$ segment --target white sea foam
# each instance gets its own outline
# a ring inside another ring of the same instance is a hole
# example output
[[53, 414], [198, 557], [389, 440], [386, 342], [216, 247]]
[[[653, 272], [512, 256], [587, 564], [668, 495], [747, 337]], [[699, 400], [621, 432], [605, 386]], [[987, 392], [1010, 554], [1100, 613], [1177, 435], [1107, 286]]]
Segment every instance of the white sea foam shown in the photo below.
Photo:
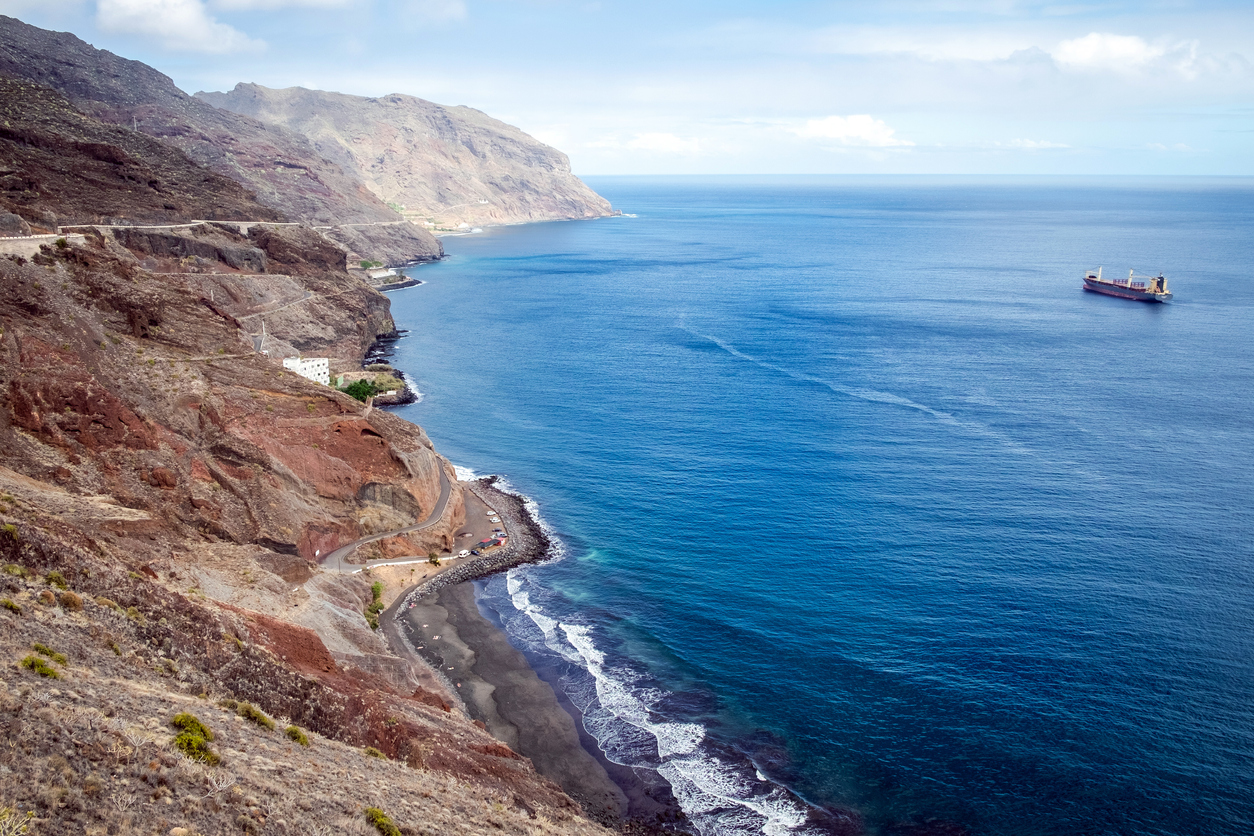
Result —
[[477, 478], [476, 472], [469, 468], [458, 465], [454, 465], [455, 474], [458, 481], [466, 482], [471, 481]]
[[677, 327], [695, 336], [708, 340], [730, 354], [765, 369], [776, 372], [792, 379], [822, 386], [835, 393], [874, 403], [882, 403], [915, 410], [934, 418], [939, 422], [972, 434], [993, 438], [1008, 449], [1019, 454], [1032, 454], [1030, 450], [1005, 434], [978, 422], [958, 419], [950, 413], [919, 403], [895, 394], [864, 387], [843, 387], [826, 380], [799, 372], [746, 354], [723, 340], [693, 330], [680, 322]]
[[[711, 755], [706, 745], [706, 729], [700, 724], [658, 720], [652, 707], [660, 705], [668, 695], [642, 681], [642, 674], [611, 662], [596, 641], [596, 627], [558, 620], [537, 601], [548, 593], [532, 584], [534, 565], [511, 568], [505, 575], [505, 590], [515, 610], [525, 617], [510, 629], [538, 650], [545, 648], [574, 665], [576, 671], [562, 681], [568, 697], [582, 710], [584, 727], [594, 736], [609, 759], [623, 765], [652, 767], [672, 784], [675, 797], [702, 836], [727, 836], [756, 833], [772, 836], [801, 836], [805, 831], [806, 809], [779, 786], [771, 783], [749, 764], [740, 769]], [[521, 496], [527, 510], [550, 539], [554, 561], [566, 555], [565, 545], [540, 515], [534, 501], [509, 489], [508, 484], [499, 479], [496, 488]]]
[[413, 377], [402, 370], [401, 376], [407, 387], [414, 397], [413, 403], [418, 403], [422, 402], [425, 396], [418, 388], [416, 381]]

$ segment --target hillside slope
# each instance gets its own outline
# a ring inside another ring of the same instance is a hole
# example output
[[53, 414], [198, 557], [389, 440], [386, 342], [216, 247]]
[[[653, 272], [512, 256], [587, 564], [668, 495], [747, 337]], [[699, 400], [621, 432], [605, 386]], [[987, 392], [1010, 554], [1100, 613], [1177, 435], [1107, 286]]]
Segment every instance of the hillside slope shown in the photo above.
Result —
[[375, 99], [300, 88], [277, 90], [254, 84], [240, 84], [228, 93], [196, 93], [196, 97], [219, 107], [303, 134], [321, 154], [357, 175], [385, 202], [404, 207], [407, 217], [436, 220], [440, 225], [513, 223], [557, 219], [593, 218], [611, 214], [611, 205], [572, 174], [568, 157], [511, 126], [469, 107], [445, 107], [412, 96], [394, 94]]
[[73, 109], [63, 94], [39, 85], [0, 75], [0, 206], [49, 231], [60, 224], [109, 223], [159, 224], [193, 219], [253, 218], [259, 220], [284, 220], [279, 212], [262, 205], [239, 183], [196, 164], [178, 149], [144, 135], [91, 118]]
[[215, 107], [178, 90], [171, 79], [151, 67], [93, 47], [69, 33], [50, 32], [0, 14], [0, 74], [35, 82], [61, 91], [78, 110], [104, 121], [134, 129], [178, 147], [195, 162], [245, 185], [264, 204], [294, 220], [318, 224], [385, 222], [401, 219], [358, 180], [324, 158], [299, 134]]
[[[0, 809], [12, 804], [36, 813], [38, 834], [160, 832], [183, 826], [190, 833], [365, 833], [365, 807], [383, 808], [408, 833], [603, 834], [561, 790], [467, 719], [450, 688], [411, 660], [394, 654], [361, 614], [373, 597], [368, 578], [317, 566], [316, 557], [364, 533], [393, 529], [441, 509], [437, 525], [412, 535], [412, 553], [449, 548], [466, 512], [455, 482], [443, 507], [437, 498], [454, 474], [419, 427], [289, 372], [253, 348], [254, 310], [271, 322], [273, 339], [355, 362], [375, 335], [390, 328], [386, 299], [343, 271], [345, 253], [306, 227], [254, 225], [245, 236], [224, 225], [86, 233], [86, 245], [49, 246], [32, 261], [0, 257], [0, 597], [0, 781]], [[214, 731], [218, 764], [201, 763], [174, 744], [173, 718], [190, 711]], [[310, 749], [246, 719], [258, 716], [235, 705], [242, 700], [314, 734]], [[392, 762], [366, 758], [370, 746]]]

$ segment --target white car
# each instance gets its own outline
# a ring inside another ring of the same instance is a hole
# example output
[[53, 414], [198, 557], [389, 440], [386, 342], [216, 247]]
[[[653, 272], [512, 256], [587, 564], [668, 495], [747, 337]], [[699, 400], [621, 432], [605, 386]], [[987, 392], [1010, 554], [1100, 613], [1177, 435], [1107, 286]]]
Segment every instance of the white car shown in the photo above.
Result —
[[462, 549], [458, 553], [458, 558], [462, 558], [470, 556], [469, 550]]
[[496, 517], [494, 517], [489, 520], [492, 523], [500, 523], [500, 519]]
[[493, 517], [497, 516], [497, 512], [493, 511], [488, 511], [486, 515], [489, 517]]

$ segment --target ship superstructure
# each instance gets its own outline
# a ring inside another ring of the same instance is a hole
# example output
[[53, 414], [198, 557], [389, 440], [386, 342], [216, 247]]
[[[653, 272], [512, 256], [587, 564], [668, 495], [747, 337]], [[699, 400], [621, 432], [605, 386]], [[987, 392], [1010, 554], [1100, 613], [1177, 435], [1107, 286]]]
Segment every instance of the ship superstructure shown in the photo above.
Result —
[[1127, 279], [1103, 279], [1102, 268], [1095, 270], [1087, 270], [1084, 279], [1084, 289], [1090, 291], [1132, 300], [1151, 302], [1165, 302], [1173, 298], [1167, 287], [1167, 279], [1160, 273], [1157, 277], [1138, 276], [1130, 269]]

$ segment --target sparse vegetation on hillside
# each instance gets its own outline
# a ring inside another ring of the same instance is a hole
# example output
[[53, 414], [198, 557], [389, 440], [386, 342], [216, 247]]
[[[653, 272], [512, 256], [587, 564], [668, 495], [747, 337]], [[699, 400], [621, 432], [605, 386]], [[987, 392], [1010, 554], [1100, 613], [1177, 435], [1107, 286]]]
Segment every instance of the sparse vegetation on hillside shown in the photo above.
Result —
[[385, 608], [382, 599], [382, 595], [384, 588], [384, 584], [378, 580], [371, 584], [372, 602], [366, 607], [365, 616], [372, 629], [377, 630], [379, 627], [379, 615]]

